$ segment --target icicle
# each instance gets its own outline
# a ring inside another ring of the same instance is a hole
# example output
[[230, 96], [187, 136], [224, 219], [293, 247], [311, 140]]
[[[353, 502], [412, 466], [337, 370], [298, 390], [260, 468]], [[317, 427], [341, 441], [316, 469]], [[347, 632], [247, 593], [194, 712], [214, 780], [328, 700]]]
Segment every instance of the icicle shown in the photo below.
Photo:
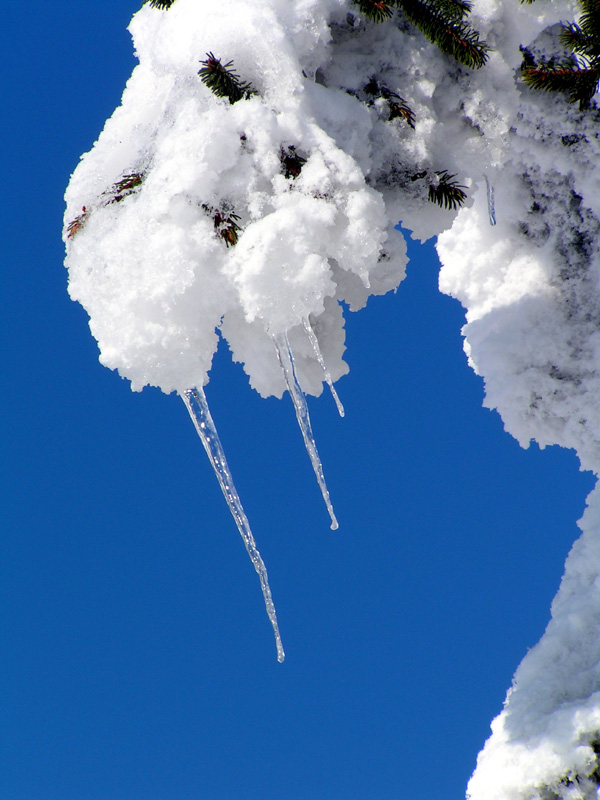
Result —
[[283, 662], [285, 656], [279, 631], [276, 613], [268, 581], [267, 570], [258, 550], [226, 460], [224, 452], [202, 388], [187, 389], [182, 395], [183, 399], [211, 463], [231, 512], [255, 569], [259, 576], [266, 609], [274, 631], [278, 661]]
[[489, 180], [486, 174], [484, 176], [486, 183], [487, 190], [487, 194], [488, 212], [490, 225], [494, 226], [496, 225], [495, 206], [494, 189]]
[[345, 413], [344, 408], [340, 400], [332, 381], [331, 375], [325, 364], [316, 335], [308, 319], [304, 318], [303, 321], [303, 325], [310, 341], [317, 359], [324, 373], [326, 381], [328, 384], [332, 395], [337, 407], [340, 416], [344, 417]]
[[297, 379], [294, 360], [287, 336], [285, 333], [274, 338], [278, 358], [281, 365], [289, 393], [294, 405], [296, 415], [313, 468], [324, 500], [331, 519], [331, 529], [336, 530], [339, 526], [330, 499], [329, 493], [326, 485], [322, 465], [318, 453], [311, 425], [306, 399]]

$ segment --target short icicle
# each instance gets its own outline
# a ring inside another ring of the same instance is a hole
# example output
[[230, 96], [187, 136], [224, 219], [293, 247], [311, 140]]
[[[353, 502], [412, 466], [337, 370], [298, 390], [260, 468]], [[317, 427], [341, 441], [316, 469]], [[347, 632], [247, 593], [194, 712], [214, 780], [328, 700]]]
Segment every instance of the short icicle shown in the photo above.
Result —
[[325, 364], [323, 356], [320, 349], [317, 337], [308, 319], [304, 318], [303, 325], [314, 351], [316, 357], [324, 373], [325, 379], [330, 389], [333, 398], [335, 402], [340, 416], [344, 417], [345, 413], [344, 408], [335, 389], [331, 375]]
[[487, 191], [487, 195], [488, 213], [490, 225], [495, 226], [496, 224], [495, 208], [495, 204], [494, 189], [489, 180], [487, 176], [488, 175], [484, 175]]
[[282, 663], [285, 657], [279, 630], [276, 613], [268, 581], [267, 571], [257, 547], [225, 457], [223, 449], [202, 388], [194, 388], [183, 391], [182, 397], [205, 449], [231, 512], [255, 569], [259, 576], [266, 609], [274, 631], [278, 661]]
[[286, 333], [273, 337], [277, 354], [284, 376], [288, 390], [294, 406], [296, 415], [313, 468], [324, 500], [331, 519], [331, 529], [335, 531], [339, 527], [324, 478], [323, 468], [319, 457], [311, 425], [306, 399], [297, 379], [294, 359]]

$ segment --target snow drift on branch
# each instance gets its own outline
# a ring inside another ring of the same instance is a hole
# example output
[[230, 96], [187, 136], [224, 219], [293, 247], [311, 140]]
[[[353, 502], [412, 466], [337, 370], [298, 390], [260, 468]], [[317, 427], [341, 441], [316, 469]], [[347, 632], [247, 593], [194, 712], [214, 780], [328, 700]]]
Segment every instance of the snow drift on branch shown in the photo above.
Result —
[[[322, 344], [334, 380], [344, 373], [342, 323], [337, 305], [326, 302], [331, 297], [359, 308], [369, 295], [395, 287], [404, 275], [404, 242], [388, 216], [380, 194], [368, 185], [359, 161], [369, 159], [369, 113], [346, 95], [334, 91], [327, 99], [328, 127], [319, 118], [325, 93], [303, 76], [327, 57], [329, 12], [341, 7], [341, 3], [283, 4], [178, 0], [166, 14], [146, 6], [133, 19], [131, 29], [140, 63], [129, 82], [122, 103], [76, 171], [67, 194], [67, 220], [75, 219], [85, 205], [85, 222], [68, 241], [69, 292], [89, 310], [91, 330], [99, 342], [102, 362], [130, 379], [135, 390], [152, 383], [167, 392], [205, 383], [220, 332], [228, 341], [235, 358], [243, 361], [253, 386], [263, 395], [282, 394], [284, 384], [270, 337], [295, 329], [299, 346], [299, 377], [304, 389], [318, 395], [324, 376], [302, 331], [303, 320], [310, 318], [319, 330], [336, 331], [336, 344]], [[235, 71], [254, 89], [239, 103], [216, 97], [197, 74], [209, 56], [235, 63]], [[360, 108], [357, 132], [366, 134], [359, 154], [346, 151], [334, 139], [356, 115]], [[132, 171], [143, 177], [136, 189], [119, 202], [106, 202], [106, 190]], [[289, 153], [298, 153], [299, 170], [289, 170]]]

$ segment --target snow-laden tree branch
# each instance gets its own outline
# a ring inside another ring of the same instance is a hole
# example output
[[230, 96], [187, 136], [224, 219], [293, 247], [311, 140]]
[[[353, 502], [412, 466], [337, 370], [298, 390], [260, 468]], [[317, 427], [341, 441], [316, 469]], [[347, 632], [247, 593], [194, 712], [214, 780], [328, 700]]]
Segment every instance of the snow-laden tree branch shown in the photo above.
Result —
[[[538, 92], [532, 71], [563, 65], [565, 42], [595, 70], [596, 5], [588, 1], [583, 13], [567, 0], [521, 5], [515, 0], [397, 0], [304, 0], [291, 4], [280, 0], [150, 1], [135, 15], [130, 27], [139, 61], [117, 109], [91, 152], [83, 157], [68, 187], [65, 232], [70, 295], [87, 309], [102, 363], [129, 379], [135, 391], [149, 384], [184, 396], [259, 576], [282, 658], [276, 616], [264, 568], [239, 501], [203, 393], [219, 338], [224, 338], [261, 396], [289, 393], [333, 524], [335, 519], [304, 398], [344, 375], [344, 309], [359, 310], [371, 296], [395, 289], [405, 275], [405, 243], [395, 227], [400, 220], [420, 240], [437, 235], [442, 268], [439, 287], [466, 307], [465, 346], [471, 365], [485, 380], [487, 406], [499, 410], [507, 430], [525, 446], [532, 440], [576, 449], [584, 469], [600, 470], [600, 200], [598, 112], [593, 100], [598, 81], [571, 105], [560, 92]], [[600, 774], [600, 652], [598, 648], [600, 616], [600, 497], [595, 489], [582, 524], [584, 534], [571, 553], [546, 635], [524, 660], [469, 787], [472, 800], [594, 797]], [[565, 89], [555, 69], [552, 89]]]

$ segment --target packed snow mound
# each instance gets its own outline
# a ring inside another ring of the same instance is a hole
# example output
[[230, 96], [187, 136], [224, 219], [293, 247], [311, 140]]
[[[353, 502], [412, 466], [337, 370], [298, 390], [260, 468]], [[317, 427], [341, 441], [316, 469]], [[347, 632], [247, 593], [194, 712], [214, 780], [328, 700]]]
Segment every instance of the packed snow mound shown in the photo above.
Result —
[[[583, 468], [600, 472], [600, 116], [596, 106], [582, 112], [559, 96], [526, 89], [518, 74], [524, 53], [555, 55], [560, 21], [577, 19], [577, 6], [567, 0], [547, 0], [521, 6], [516, 0], [474, 0], [470, 21], [491, 47], [486, 65], [470, 70], [440, 52], [398, 10], [382, 25], [364, 18], [351, 0], [222, 0], [176, 0], [166, 12], [144, 5], [129, 26], [139, 60], [118, 107], [95, 145], [74, 172], [66, 197], [65, 235], [70, 295], [87, 309], [103, 363], [130, 380], [134, 390], [149, 384], [181, 394], [206, 382], [219, 337], [223, 337], [261, 395], [291, 393], [310, 453], [310, 428], [301, 390], [318, 395], [328, 371], [333, 381], [345, 373], [343, 305], [359, 310], [371, 296], [395, 289], [405, 275], [405, 242], [394, 228], [399, 221], [420, 240], [438, 236], [441, 290], [457, 298], [466, 309], [465, 348], [472, 367], [485, 379], [486, 405], [499, 411], [507, 429], [525, 447], [532, 440], [576, 449]], [[573, 548], [545, 637], [524, 659], [469, 786], [471, 800], [512, 800], [595, 797], [600, 780], [600, 594], [600, 495], [594, 491], [582, 523], [583, 535]], [[238, 103], [214, 95], [198, 76], [201, 63], [212, 56], [230, 62], [248, 90]], [[461, 210], [440, 207], [427, 199], [443, 175], [455, 175], [468, 192]], [[385, 97], [400, 98], [414, 117], [394, 116]]]

